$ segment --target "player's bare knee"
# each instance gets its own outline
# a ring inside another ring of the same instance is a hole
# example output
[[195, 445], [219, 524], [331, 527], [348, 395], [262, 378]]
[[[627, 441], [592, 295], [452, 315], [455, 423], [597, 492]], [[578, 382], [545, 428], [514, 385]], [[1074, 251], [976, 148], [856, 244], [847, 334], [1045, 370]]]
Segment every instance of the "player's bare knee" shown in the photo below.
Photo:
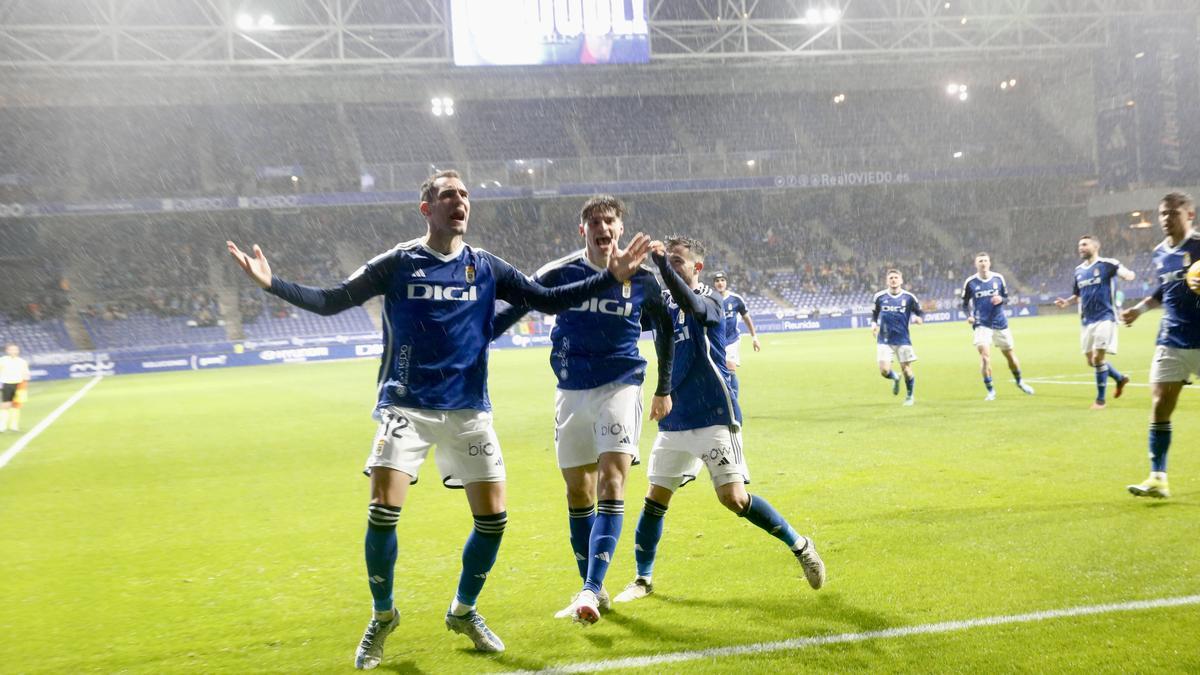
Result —
[[668, 505], [673, 495], [673, 491], [658, 485], [650, 484], [646, 497], [655, 502], [664, 506]]
[[720, 486], [717, 490], [717, 496], [722, 505], [736, 514], [742, 514], [749, 506], [750, 502], [750, 498], [743, 485], [739, 482], [735, 482]]

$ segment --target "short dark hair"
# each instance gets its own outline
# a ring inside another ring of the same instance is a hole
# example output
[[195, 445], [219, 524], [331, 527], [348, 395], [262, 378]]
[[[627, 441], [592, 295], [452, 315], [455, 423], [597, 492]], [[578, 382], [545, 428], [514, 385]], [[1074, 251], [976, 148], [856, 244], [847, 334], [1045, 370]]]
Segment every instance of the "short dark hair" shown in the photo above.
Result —
[[583, 205], [580, 212], [580, 222], [587, 222], [595, 212], [609, 210], [613, 211], [617, 218], [623, 219], [626, 212], [626, 208], [623, 202], [618, 198], [612, 195], [606, 194], [601, 194], [589, 198]]
[[980, 257], [986, 257], [990, 260], [990, 255], [988, 252], [984, 251], [980, 251], [975, 254], [974, 259], [978, 259]]
[[891, 268], [886, 270], [885, 274], [885, 278], [893, 273], [898, 275], [903, 276], [899, 269]]
[[1080, 241], [1086, 239], [1095, 242], [1098, 247], [1101, 243], [1097, 236], [1090, 234], [1086, 234], [1080, 237]]
[[459, 178], [461, 181], [461, 175], [456, 170], [450, 169], [435, 172], [420, 185], [420, 200], [423, 202], [432, 202], [435, 196], [434, 184], [440, 179], [445, 178]]
[[671, 235], [666, 239], [665, 244], [668, 251], [672, 248], [679, 246], [686, 248], [694, 259], [700, 261], [704, 260], [705, 250], [704, 245], [698, 240], [678, 235]]
[[1162, 198], [1161, 202], [1169, 205], [1170, 206], [1194, 206], [1195, 203], [1191, 195], [1185, 192], [1179, 191], [1169, 193]]

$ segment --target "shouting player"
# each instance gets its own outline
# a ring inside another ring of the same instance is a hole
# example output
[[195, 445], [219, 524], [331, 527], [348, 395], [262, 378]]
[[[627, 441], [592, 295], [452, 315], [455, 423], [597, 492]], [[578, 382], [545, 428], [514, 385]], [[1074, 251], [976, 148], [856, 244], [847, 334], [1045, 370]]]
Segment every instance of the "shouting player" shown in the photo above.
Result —
[[[555, 415], [555, 444], [558, 463], [567, 488], [569, 538], [583, 586], [568, 606], [555, 615], [557, 619], [571, 617], [585, 625], [595, 623], [611, 602], [603, 583], [623, 528], [625, 483], [631, 464], [638, 459], [642, 409], [642, 387], [647, 365], [637, 349], [644, 315], [654, 328], [657, 359], [657, 382], [649, 416], [656, 421], [670, 412], [671, 361], [674, 351], [672, 324], [658, 283], [650, 270], [642, 269], [623, 285], [609, 288], [590, 300], [560, 313], [552, 331], [550, 365], [558, 380]], [[624, 204], [614, 196], [604, 195], [591, 198], [582, 206], [578, 230], [585, 248], [541, 268], [533, 279], [551, 288], [586, 279], [607, 268], [623, 232]], [[494, 335], [500, 335], [527, 313], [524, 307], [512, 307], [496, 315]]]
[[1119, 398], [1130, 380], [1107, 361], [1107, 355], [1117, 353], [1116, 290], [1115, 277], [1131, 282], [1136, 275], [1115, 259], [1099, 257], [1100, 243], [1096, 236], [1086, 235], [1078, 241], [1078, 252], [1083, 261], [1075, 268], [1072, 295], [1066, 298], [1057, 298], [1054, 303], [1061, 309], [1078, 300], [1081, 323], [1081, 348], [1089, 365], [1095, 369], [1097, 395], [1091, 409], [1102, 409], [1106, 407], [1106, 385], [1110, 377], [1117, 382], [1113, 398]]
[[377, 295], [384, 295], [384, 351], [379, 372], [377, 414], [381, 420], [366, 466], [372, 487], [364, 556], [375, 610], [354, 657], [357, 669], [378, 667], [387, 636], [396, 629], [400, 616], [393, 603], [393, 577], [397, 552], [396, 527], [405, 499], [429, 451], [437, 445], [436, 464], [444, 486], [464, 488], [475, 526], [464, 547], [458, 589], [444, 620], [448, 629], [469, 636], [478, 651], [501, 652], [505, 646], [476, 611], [476, 600], [495, 561], [506, 525], [505, 470], [499, 442], [493, 429], [487, 386], [488, 345], [492, 337], [495, 299], [548, 312], [561, 311], [631, 278], [639, 269], [649, 243], [643, 234], [634, 237], [627, 251], [614, 251], [607, 270], [575, 284], [550, 290], [528, 279], [504, 260], [464, 243], [471, 206], [468, 192], [457, 171], [440, 171], [421, 185], [419, 208], [427, 223], [427, 234], [373, 258], [339, 285], [323, 289], [291, 283], [274, 276], [261, 249], [256, 244], [251, 257], [227, 241], [228, 251], [248, 275], [268, 292], [304, 309], [325, 315], [338, 313]]
[[1014, 343], [1003, 308], [1008, 296], [1008, 290], [1003, 276], [992, 272], [990, 255], [984, 251], [975, 255], [975, 265], [977, 272], [965, 281], [962, 292], [962, 312], [967, 315], [967, 323], [973, 327], [973, 342], [981, 358], [981, 372], [987, 392], [985, 400], [994, 400], [996, 395], [992, 379], [991, 346], [999, 348], [1007, 361], [1017, 387], [1027, 394], [1034, 395], [1034, 389], [1023, 382], [1019, 363], [1014, 352]]
[[765, 499], [748, 493], [745, 487], [750, 478], [741, 445], [741, 413], [725, 362], [723, 331], [724, 313], [716, 291], [698, 282], [705, 252], [699, 241], [674, 236], [665, 243], [652, 242], [653, 259], [667, 287], [668, 307], [671, 314], [676, 351], [673, 363], [671, 396], [673, 403], [670, 413], [660, 421], [648, 467], [649, 488], [635, 534], [635, 555], [637, 575], [613, 601], [626, 602], [642, 598], [653, 592], [652, 573], [665, 515], [674, 492], [695, 476], [700, 461], [707, 467], [720, 504], [786, 544], [799, 563], [810, 586], [818, 590], [825, 582], [825, 567], [811, 540], [798, 534], [786, 520]]
[[1133, 307], [1122, 311], [1122, 319], [1129, 326], [1145, 311], [1161, 306], [1164, 311], [1150, 374], [1152, 409], [1149, 438], [1150, 476], [1140, 484], [1127, 486], [1133, 496], [1168, 498], [1167, 458], [1172, 436], [1171, 417], [1183, 387], [1193, 375], [1200, 375], [1200, 281], [1186, 279], [1188, 267], [1200, 259], [1200, 234], [1193, 230], [1196, 209], [1194, 199], [1186, 193], [1172, 192], [1164, 197], [1159, 206], [1159, 222], [1166, 238], [1154, 248], [1153, 261], [1159, 284], [1156, 291]]
[[893, 370], [892, 365], [894, 359], [900, 362], [906, 388], [906, 398], [903, 405], [911, 407], [914, 403], [915, 376], [911, 365], [918, 359], [911, 343], [909, 328], [910, 322], [922, 324], [924, 313], [915, 295], [902, 288], [903, 280], [901, 272], [890, 268], [886, 273], [887, 288], [874, 295], [874, 307], [872, 317], [872, 332], [877, 340], [877, 360], [880, 374], [892, 382], [893, 396], [898, 395], [901, 377]]

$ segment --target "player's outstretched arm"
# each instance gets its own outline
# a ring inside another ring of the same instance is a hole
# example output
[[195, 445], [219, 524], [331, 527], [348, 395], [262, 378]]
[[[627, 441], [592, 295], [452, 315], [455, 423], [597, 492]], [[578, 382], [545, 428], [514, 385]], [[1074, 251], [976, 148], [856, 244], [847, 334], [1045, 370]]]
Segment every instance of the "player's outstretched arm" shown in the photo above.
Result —
[[240, 250], [234, 242], [226, 240], [227, 249], [234, 260], [249, 277], [262, 288], [267, 289], [271, 287], [272, 274], [270, 266], [260, 247], [256, 244], [252, 246], [253, 258]]
[[1147, 311], [1161, 306], [1161, 301], [1155, 295], [1144, 299], [1132, 307], [1125, 309], [1121, 311], [1121, 320], [1126, 326], [1130, 326], [1143, 314]]
[[1056, 298], [1054, 302], [1056, 306], [1060, 308], [1064, 308], [1068, 306], [1078, 300], [1079, 296], [1077, 295], [1073, 295], [1066, 298]]
[[556, 314], [590, 299], [604, 289], [618, 283], [619, 279], [610, 269], [577, 282], [549, 288], [524, 275], [509, 263], [491, 254], [491, 258], [496, 284], [496, 297], [526, 311], [531, 309], [550, 314]]
[[259, 246], [253, 245], [254, 258], [242, 252], [232, 241], [227, 241], [227, 248], [234, 259], [250, 278], [266, 291], [300, 308], [322, 315], [332, 315], [354, 306], [360, 305], [368, 299], [383, 292], [386, 278], [390, 275], [390, 264], [395, 258], [380, 257], [368, 263], [346, 280], [331, 288], [318, 288], [285, 281], [273, 275], [266, 259]]

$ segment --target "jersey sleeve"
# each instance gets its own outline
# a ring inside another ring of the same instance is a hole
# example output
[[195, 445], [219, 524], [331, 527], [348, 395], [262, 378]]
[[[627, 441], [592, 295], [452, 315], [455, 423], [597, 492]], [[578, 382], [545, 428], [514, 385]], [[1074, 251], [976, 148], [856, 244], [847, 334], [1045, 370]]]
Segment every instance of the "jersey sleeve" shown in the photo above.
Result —
[[671, 391], [671, 379], [674, 355], [674, 330], [669, 311], [663, 299], [661, 287], [651, 273], [646, 275], [646, 282], [641, 316], [643, 326], [653, 329], [657, 364], [657, 381], [655, 396], [668, 396]]
[[1071, 294], [1072, 296], [1081, 297], [1081, 290], [1078, 283], [1078, 278], [1074, 273], [1072, 276], [1072, 283]]
[[502, 259], [489, 254], [496, 284], [496, 296], [514, 306], [554, 314], [563, 311], [592, 297], [601, 290], [617, 283], [616, 277], [607, 270], [581, 281], [556, 287], [547, 287], [524, 275], [511, 265]]
[[911, 309], [911, 314], [923, 318], [925, 313], [918, 298], [910, 293], [910, 296], [912, 300]]
[[293, 283], [273, 276], [268, 292], [300, 308], [325, 316], [332, 315], [361, 304], [370, 298], [385, 293], [394, 269], [402, 254], [398, 252], [389, 252], [370, 261], [353, 273], [349, 278], [330, 288], [320, 288]]
[[705, 302], [703, 298], [695, 293], [688, 286], [669, 264], [665, 255], [654, 253], [652, 257], [672, 297], [681, 310], [689, 314], [694, 314], [704, 325], [715, 325], [721, 323], [724, 319], [724, 313], [719, 302]]
[[881, 311], [882, 300], [882, 296], [877, 295], [874, 300], [873, 306], [872, 317], [872, 323], [878, 325]]
[[[529, 312], [529, 308], [510, 304], [494, 315], [493, 322], [493, 336], [498, 337], [502, 335], [515, 325]], [[552, 270], [544, 275], [534, 275], [533, 282], [547, 286], [555, 286], [558, 275]]]
[[969, 313], [970, 311], [971, 294], [970, 289], [970, 280], [968, 279], [963, 286], [961, 294], [961, 306], [963, 313]]
[[735, 310], [737, 314], [745, 315], [748, 313], [748, 309], [742, 297], [737, 295], [735, 302], [736, 302]]
[[1007, 301], [1008, 297], [1008, 291], [1006, 281], [1001, 275], [999, 278], [1000, 286], [1000, 293], [1001, 297]]

